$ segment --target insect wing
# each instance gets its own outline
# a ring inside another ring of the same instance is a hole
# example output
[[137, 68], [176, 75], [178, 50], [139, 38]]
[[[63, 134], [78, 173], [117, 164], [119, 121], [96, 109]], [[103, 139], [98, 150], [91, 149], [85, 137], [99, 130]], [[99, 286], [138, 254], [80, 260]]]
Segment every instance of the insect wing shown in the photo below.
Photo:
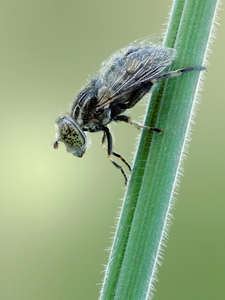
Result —
[[99, 106], [103, 107], [118, 99], [122, 96], [126, 95], [139, 88], [143, 84], [151, 81], [161, 75], [166, 68], [171, 65], [176, 56], [176, 49], [162, 47], [157, 44], [151, 44], [147, 45], [142, 42], [142, 44], [134, 43], [129, 45], [129, 46], [118, 51], [111, 56], [108, 61], [104, 62], [100, 71], [100, 74], [103, 79], [105, 84], [107, 87], [107, 97], [99, 103]]

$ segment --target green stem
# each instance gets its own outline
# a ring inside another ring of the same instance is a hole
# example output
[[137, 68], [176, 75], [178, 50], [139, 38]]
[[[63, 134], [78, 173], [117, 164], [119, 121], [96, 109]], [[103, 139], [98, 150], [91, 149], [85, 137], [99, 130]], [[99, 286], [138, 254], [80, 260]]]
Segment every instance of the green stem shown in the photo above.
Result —
[[[132, 173], [125, 197], [124, 202], [113, 243], [100, 297], [101, 300], [122, 299], [127, 299], [131, 300], [144, 299], [152, 295], [154, 282], [156, 278], [157, 266], [161, 257], [162, 249], [168, 229], [169, 218], [171, 213], [170, 209], [173, 204], [174, 191], [177, 186], [177, 178], [180, 173], [180, 167], [187, 141], [199, 84], [199, 71], [193, 71], [178, 77], [162, 81], [154, 87], [146, 116], [145, 125], [163, 128], [163, 134], [152, 133], [143, 129], [136, 155]], [[173, 66], [173, 70], [189, 66], [199, 66], [203, 65], [206, 54], [218, 4], [218, 0], [176, 0], [173, 5], [165, 40], [165, 46], [176, 48], [178, 55]]]

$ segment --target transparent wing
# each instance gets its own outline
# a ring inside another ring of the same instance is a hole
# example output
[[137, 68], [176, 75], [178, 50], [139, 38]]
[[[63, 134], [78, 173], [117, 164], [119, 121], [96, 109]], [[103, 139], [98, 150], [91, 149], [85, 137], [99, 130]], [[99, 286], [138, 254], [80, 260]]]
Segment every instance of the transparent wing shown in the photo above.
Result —
[[102, 67], [100, 70], [100, 75], [106, 87], [107, 87], [105, 96], [100, 100], [98, 106], [103, 107], [125, 95], [126, 95], [139, 88], [148, 82], [149, 83], [163, 73], [164, 70], [172, 63], [176, 56], [176, 50], [171, 48], [167, 48], [160, 46], [160, 43], [156, 44], [149, 42], [146, 45], [146, 40], [139, 40], [118, 51], [111, 56], [107, 61], [103, 62]]

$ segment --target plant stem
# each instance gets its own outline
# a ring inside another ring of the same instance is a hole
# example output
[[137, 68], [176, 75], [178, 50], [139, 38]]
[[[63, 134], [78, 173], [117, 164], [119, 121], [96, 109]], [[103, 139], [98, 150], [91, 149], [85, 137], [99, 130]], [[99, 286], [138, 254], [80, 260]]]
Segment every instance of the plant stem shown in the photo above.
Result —
[[[143, 130], [140, 139], [130, 180], [125, 197], [107, 267], [100, 298], [101, 300], [122, 299], [135, 300], [139, 299], [143, 300], [153, 295], [153, 284], [156, 278], [157, 265], [159, 264], [162, 253], [162, 247], [165, 243], [174, 196], [174, 192], [178, 183], [178, 176], [181, 172], [181, 164], [189, 135], [190, 126], [193, 116], [193, 110], [196, 103], [196, 96], [199, 85], [200, 72], [194, 71], [178, 77], [159, 82], [153, 89], [149, 106], [146, 115], [145, 125], [163, 129], [163, 134], [158, 134]], [[188, 66], [203, 66], [206, 54], [218, 4], [217, 0], [198, 1], [194, 0], [175, 0], [173, 6], [166, 34], [165, 46], [175, 48], [178, 54], [173, 66], [174, 70]]]

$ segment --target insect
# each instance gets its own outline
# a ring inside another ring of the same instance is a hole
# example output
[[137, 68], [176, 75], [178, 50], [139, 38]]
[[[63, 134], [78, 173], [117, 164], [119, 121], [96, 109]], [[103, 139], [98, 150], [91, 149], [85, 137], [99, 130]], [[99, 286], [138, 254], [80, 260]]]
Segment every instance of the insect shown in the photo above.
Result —
[[131, 124], [138, 129], [145, 129], [157, 132], [162, 132], [159, 128], [150, 127], [141, 125], [134, 121], [123, 113], [128, 109], [132, 108], [145, 95], [158, 80], [165, 79], [180, 75], [186, 72], [196, 70], [200, 71], [206, 68], [193, 66], [173, 71], [166, 72], [166, 70], [173, 62], [176, 56], [176, 50], [172, 48], [161, 47], [159, 43], [152, 43], [147, 40], [142, 40], [134, 42], [111, 55], [108, 60], [103, 62], [99, 71], [94, 77], [90, 78], [78, 94], [75, 99], [67, 114], [57, 119], [55, 124], [56, 138], [53, 144], [53, 148], [57, 149], [60, 141], [64, 143], [67, 151], [78, 157], [82, 157], [87, 149], [88, 143], [88, 139], [85, 132], [103, 132], [101, 144], [107, 151], [107, 155], [112, 164], [121, 171], [127, 185], [127, 176], [123, 167], [114, 160], [112, 156], [119, 158], [128, 168], [131, 172], [131, 167], [124, 157], [113, 150], [113, 139], [108, 124], [113, 121], [118, 122], [120, 121]]

